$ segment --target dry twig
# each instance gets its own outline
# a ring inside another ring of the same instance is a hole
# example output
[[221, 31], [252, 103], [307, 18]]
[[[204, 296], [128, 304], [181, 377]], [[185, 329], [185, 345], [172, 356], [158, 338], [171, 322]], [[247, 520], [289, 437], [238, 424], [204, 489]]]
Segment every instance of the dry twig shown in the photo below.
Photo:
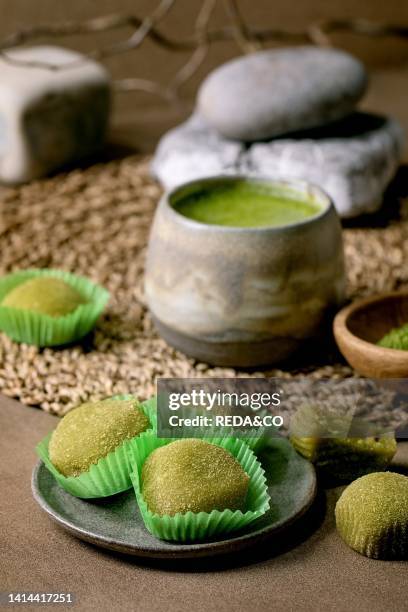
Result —
[[204, 0], [195, 24], [192, 36], [182, 39], [173, 38], [165, 34], [159, 29], [159, 25], [176, 3], [176, 0], [161, 0], [151, 14], [143, 18], [136, 15], [111, 15], [93, 18], [81, 22], [71, 21], [53, 24], [28, 27], [10, 35], [0, 42], [0, 54], [6, 61], [54, 70], [63, 69], [72, 65], [61, 67], [35, 62], [26, 62], [10, 58], [7, 54], [7, 49], [45, 38], [53, 39], [74, 35], [88, 35], [132, 27], [131, 36], [113, 44], [95, 49], [86, 54], [89, 58], [100, 60], [139, 48], [147, 38], [167, 51], [189, 53], [188, 59], [175, 75], [169, 84], [164, 86], [154, 81], [132, 77], [115, 82], [115, 91], [143, 91], [172, 100], [177, 99], [180, 89], [198, 70], [205, 58], [211, 45], [223, 41], [235, 41], [240, 50], [245, 53], [252, 52], [269, 44], [299, 44], [310, 43], [321, 46], [330, 46], [332, 42], [331, 35], [346, 32], [369, 37], [383, 37], [392, 36], [408, 40], [408, 26], [396, 24], [377, 23], [364, 19], [328, 19], [313, 23], [303, 30], [295, 31], [282, 28], [255, 28], [246, 22], [239, 8], [238, 0], [222, 0], [229, 22], [226, 26], [210, 29], [211, 16], [218, 0]]

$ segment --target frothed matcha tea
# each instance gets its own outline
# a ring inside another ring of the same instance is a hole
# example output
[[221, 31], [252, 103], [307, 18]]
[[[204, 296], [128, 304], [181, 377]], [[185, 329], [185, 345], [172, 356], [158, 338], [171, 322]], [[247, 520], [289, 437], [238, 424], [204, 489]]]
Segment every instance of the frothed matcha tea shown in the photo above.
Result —
[[320, 207], [311, 201], [296, 199], [296, 192], [275, 191], [268, 183], [257, 182], [235, 181], [234, 182], [215, 185], [204, 186], [200, 189], [179, 199], [173, 206], [179, 213], [189, 218], [206, 224], [236, 227], [270, 227], [287, 225], [298, 222], [315, 215], [321, 211]]

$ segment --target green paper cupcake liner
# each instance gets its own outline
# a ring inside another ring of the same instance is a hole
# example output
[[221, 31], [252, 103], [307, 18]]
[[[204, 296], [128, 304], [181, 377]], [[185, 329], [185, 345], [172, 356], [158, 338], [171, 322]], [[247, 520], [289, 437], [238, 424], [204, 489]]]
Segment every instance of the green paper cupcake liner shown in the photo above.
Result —
[[144, 462], [155, 449], [174, 441], [169, 439], [157, 438], [153, 433], [147, 436], [133, 440], [129, 450], [132, 468], [131, 477], [140, 511], [145, 525], [149, 532], [160, 539], [184, 542], [208, 539], [220, 534], [225, 534], [242, 529], [266, 513], [269, 508], [270, 498], [267, 489], [265, 474], [253, 451], [241, 440], [235, 438], [213, 439], [205, 438], [209, 442], [219, 445], [233, 454], [250, 478], [246, 504], [247, 508], [246, 512], [227, 510], [214, 510], [209, 513], [203, 512], [198, 513], [188, 512], [184, 514], [179, 513], [173, 516], [161, 516], [150, 511], [141, 491], [141, 473]]
[[[157, 397], [153, 395], [150, 399], [144, 400], [141, 404], [147, 412], [149, 419], [152, 425], [152, 430], [157, 433], [158, 424], [157, 409]], [[120, 395], [122, 396], [114, 396], [115, 398], [122, 399], [129, 399], [135, 396]]]
[[[52, 269], [26, 269], [0, 278], [0, 329], [11, 338], [16, 341], [43, 347], [64, 345], [80, 339], [92, 330], [108, 301], [109, 295], [107, 290], [84, 277], [75, 275], [62, 270]], [[17, 286], [29, 279], [43, 276], [59, 278], [74, 288], [89, 301], [85, 304], [79, 305], [74, 311], [64, 316], [54, 317], [32, 311], [2, 306], [1, 302], [8, 293]]]
[[[140, 434], [135, 438], [126, 440], [113, 451], [106, 456], [102, 458], [87, 471], [77, 476], [66, 477], [59, 472], [52, 463], [49, 456], [48, 447], [52, 432], [45, 437], [36, 447], [36, 452], [62, 488], [72, 495], [82, 498], [98, 498], [110, 496], [130, 489], [132, 485], [130, 474], [132, 468], [129, 455], [132, 444], [136, 439], [152, 434], [156, 421], [156, 408], [147, 402], [141, 403], [137, 402], [151, 423], [151, 428]], [[131, 395], [117, 395], [109, 398], [122, 400], [137, 399]]]

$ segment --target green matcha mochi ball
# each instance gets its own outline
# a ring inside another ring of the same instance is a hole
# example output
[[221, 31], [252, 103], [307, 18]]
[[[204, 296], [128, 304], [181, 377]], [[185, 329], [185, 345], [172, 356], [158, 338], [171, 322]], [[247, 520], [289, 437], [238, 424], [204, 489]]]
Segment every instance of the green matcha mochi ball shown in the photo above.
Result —
[[337, 528], [342, 538], [351, 548], [368, 557], [380, 559], [402, 559], [408, 557], [408, 477], [399, 474], [387, 472], [369, 474], [356, 480], [345, 489], [337, 503], [335, 511]]
[[134, 437], [147, 429], [150, 425], [149, 420], [135, 400], [123, 400], [108, 399], [100, 401], [84, 403], [67, 414], [58, 425], [51, 437], [49, 444], [49, 452], [50, 460], [60, 473], [66, 476], [77, 476], [82, 473], [88, 471], [91, 466], [114, 450], [124, 441]]
[[229, 451], [221, 447], [199, 439], [182, 439], [154, 450], [144, 463], [142, 471], [142, 493], [150, 511], [161, 516], [189, 512], [210, 512], [214, 510], [244, 510], [249, 483], [249, 477], [240, 464]]
[[73, 311], [80, 305], [88, 302], [78, 291], [69, 284], [58, 278], [44, 276], [33, 278], [22, 283], [14, 288], [6, 295], [2, 301], [2, 306], [31, 311], [55, 317], [67, 315]]

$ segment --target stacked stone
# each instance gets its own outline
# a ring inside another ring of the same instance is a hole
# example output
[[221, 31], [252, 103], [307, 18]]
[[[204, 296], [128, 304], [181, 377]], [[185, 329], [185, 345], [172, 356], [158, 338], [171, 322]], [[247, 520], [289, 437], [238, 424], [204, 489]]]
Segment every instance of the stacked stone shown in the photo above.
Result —
[[159, 144], [152, 165], [152, 171], [166, 189], [171, 189], [189, 180], [222, 174], [259, 176], [265, 178], [306, 180], [320, 186], [331, 196], [341, 217], [351, 217], [377, 210], [381, 205], [385, 189], [394, 176], [401, 159], [404, 141], [402, 127], [392, 118], [358, 111], [357, 107], [367, 88], [367, 73], [361, 62], [343, 51], [310, 47], [297, 47], [277, 50], [266, 50], [232, 60], [210, 73], [199, 89], [196, 110], [186, 122], [164, 135]]

